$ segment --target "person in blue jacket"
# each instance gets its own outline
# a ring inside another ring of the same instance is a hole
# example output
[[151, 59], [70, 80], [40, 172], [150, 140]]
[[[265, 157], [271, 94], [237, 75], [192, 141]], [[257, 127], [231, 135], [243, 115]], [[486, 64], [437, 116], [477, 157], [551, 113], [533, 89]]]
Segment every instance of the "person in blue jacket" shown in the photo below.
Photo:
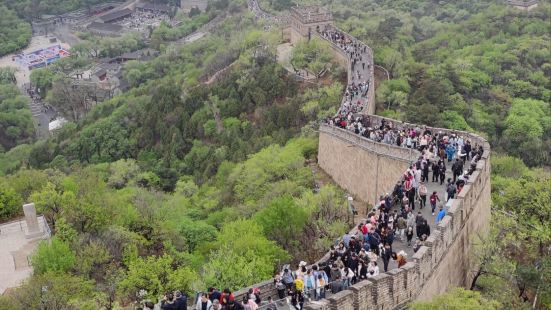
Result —
[[448, 144], [445, 150], [446, 151], [446, 155], [448, 162], [451, 162], [455, 156], [456, 149], [454, 145], [450, 143], [451, 144]]
[[445, 217], [446, 213], [445, 209], [441, 206], [440, 205], [440, 210], [438, 214], [437, 213], [436, 222], [437, 223], [439, 222]]

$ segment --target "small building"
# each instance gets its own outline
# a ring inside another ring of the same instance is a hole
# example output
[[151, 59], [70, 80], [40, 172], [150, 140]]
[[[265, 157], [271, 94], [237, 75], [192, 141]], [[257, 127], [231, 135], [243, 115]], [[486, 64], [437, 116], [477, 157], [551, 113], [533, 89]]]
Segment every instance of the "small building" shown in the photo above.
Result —
[[123, 30], [123, 27], [119, 25], [106, 23], [92, 22], [86, 28], [88, 31], [94, 34], [102, 36], [116, 36], [120, 35], [122, 30]]
[[325, 26], [333, 23], [332, 13], [324, 8], [317, 6], [306, 6], [302, 7], [292, 7], [290, 11], [290, 25], [292, 29], [291, 41], [295, 42], [301, 39], [300, 37], [310, 39], [311, 35]]
[[207, 0], [181, 0], [180, 2], [180, 6], [183, 12], [187, 13], [191, 11], [192, 7], [193, 8], [199, 9], [201, 12], [205, 12], [208, 4]]
[[98, 70], [93, 73], [93, 74], [99, 81], [103, 81], [106, 80], [107, 76], [107, 71], [105, 69], [101, 68], [98, 69]]
[[538, 1], [536, 0], [507, 0], [507, 4], [515, 8], [522, 10], [529, 11], [537, 7], [538, 5]]
[[143, 61], [148, 61], [158, 56], [159, 52], [153, 49], [147, 48], [144, 49], [132, 52], [123, 53], [123, 54], [117, 57], [116, 56], [117, 61], [121, 63], [132, 60]]
[[125, 7], [125, 9], [112, 12], [99, 17], [99, 20], [104, 23], [114, 23], [124, 19], [131, 16], [132, 12], [133, 11]]
[[169, 15], [171, 12], [175, 10], [175, 8], [171, 6], [164, 4], [160, 4], [148, 2], [146, 3], [138, 3], [136, 6], [136, 11], [143, 12], [153, 13], [158, 14], [165, 14]]

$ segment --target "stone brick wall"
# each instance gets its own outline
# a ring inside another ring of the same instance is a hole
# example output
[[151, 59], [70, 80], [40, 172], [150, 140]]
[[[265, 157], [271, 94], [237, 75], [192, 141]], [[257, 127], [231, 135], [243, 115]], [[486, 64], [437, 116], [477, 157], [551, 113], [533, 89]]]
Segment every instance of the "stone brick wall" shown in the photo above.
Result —
[[[472, 238], [487, 231], [490, 219], [490, 147], [486, 140], [474, 134], [399, 122], [394, 120], [372, 115], [375, 111], [375, 90], [372, 84], [369, 91], [369, 106], [363, 113], [368, 114], [373, 125], [380, 123], [384, 119], [393, 123], [395, 128], [416, 126], [421, 128], [457, 134], [472, 141], [473, 148], [482, 145], [484, 152], [474, 172], [457, 198], [453, 200], [446, 216], [433, 231], [426, 244], [417, 251], [410, 262], [399, 268], [358, 283], [326, 299], [305, 305], [304, 309], [329, 310], [371, 310], [404, 309], [412, 301], [429, 299], [455, 286], [469, 286], [472, 278], [473, 261], [469, 257], [473, 242]], [[374, 204], [378, 195], [386, 192], [390, 192], [405, 170], [420, 155], [417, 151], [372, 141], [339, 128], [322, 125], [319, 131], [319, 140], [318, 163], [340, 186], [363, 200]], [[271, 280], [251, 286], [260, 288], [262, 298], [275, 297], [277, 292]], [[340, 63], [350, 68], [347, 55], [330, 41], [333, 52]], [[249, 288], [245, 288], [234, 293], [239, 301]], [[291, 34], [291, 41], [299, 40], [300, 33], [294, 29]], [[371, 48], [370, 53], [371, 81], [374, 81], [373, 62]], [[326, 259], [327, 255], [319, 261]]]
[[335, 182], [348, 191], [362, 200], [375, 205], [380, 194], [386, 191], [391, 191], [401, 175], [418, 157], [418, 153], [406, 148], [396, 148], [390, 145], [373, 141], [340, 128], [322, 125], [319, 131], [318, 165], [331, 176]]
[[[482, 137], [469, 133], [418, 125], [434, 132], [440, 131], [458, 134], [471, 141], [473, 146], [480, 145], [484, 148], [483, 156], [478, 162], [476, 168], [462, 191], [452, 203], [448, 213], [433, 232], [425, 245], [413, 256], [411, 261], [401, 268], [392, 270], [367, 281], [360, 282], [348, 289], [349, 293], [332, 296], [323, 306], [309, 304], [304, 309], [402, 309], [413, 300], [426, 300], [457, 286], [469, 286], [472, 279], [474, 266], [470, 256], [474, 237], [486, 233], [490, 218], [490, 146]], [[320, 130], [320, 138], [318, 160], [320, 165], [339, 185], [369, 202], [373, 202], [373, 198], [384, 191], [390, 191], [410, 162], [419, 156], [418, 152], [407, 149], [375, 142], [364, 138], [342, 129], [321, 125]], [[387, 119], [397, 128], [414, 125]], [[370, 116], [372, 122], [378, 123], [385, 118], [377, 116]], [[376, 161], [382, 162], [383, 169], [377, 169]], [[379, 190], [371, 193], [379, 185]]]

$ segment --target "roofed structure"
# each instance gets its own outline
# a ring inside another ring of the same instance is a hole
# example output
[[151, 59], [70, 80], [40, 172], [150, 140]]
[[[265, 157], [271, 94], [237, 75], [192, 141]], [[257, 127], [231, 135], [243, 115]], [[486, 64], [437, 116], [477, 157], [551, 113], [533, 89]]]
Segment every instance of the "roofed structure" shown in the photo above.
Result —
[[123, 27], [119, 25], [106, 23], [92, 22], [86, 27], [88, 31], [100, 35], [105, 35], [110, 36], [117, 35], [122, 31]]
[[514, 7], [515, 8], [528, 11], [538, 6], [538, 1], [536, 0], [508, 0], [507, 3], [509, 5]]
[[132, 14], [132, 10], [126, 8], [124, 9], [109, 13], [104, 15], [99, 18], [103, 23], [113, 23], [115, 22], [123, 19], [130, 16]]
[[141, 11], [147, 12], [158, 13], [169, 14], [174, 8], [174, 7], [164, 4], [159, 4], [147, 2], [148, 3], [140, 3], [136, 5], [136, 10]]
[[316, 31], [316, 29], [329, 24], [332, 24], [333, 20], [332, 13], [326, 9], [318, 6], [305, 6], [301, 7], [292, 7], [290, 11], [291, 15], [290, 23], [294, 30], [299, 34], [304, 37], [309, 37], [311, 33]]
[[189, 12], [192, 8], [196, 8], [203, 12], [206, 10], [207, 6], [208, 5], [207, 0], [180, 0], [180, 6], [184, 12]]

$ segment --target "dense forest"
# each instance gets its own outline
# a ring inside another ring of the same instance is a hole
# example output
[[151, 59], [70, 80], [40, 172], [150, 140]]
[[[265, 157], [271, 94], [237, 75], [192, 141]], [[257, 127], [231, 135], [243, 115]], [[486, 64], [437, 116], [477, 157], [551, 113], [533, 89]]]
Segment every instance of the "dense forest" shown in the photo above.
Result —
[[[40, 303], [78, 309], [111, 309], [161, 295], [168, 290], [181, 289], [190, 294], [210, 286], [235, 289], [270, 278], [281, 264], [303, 259], [314, 261], [349, 227], [344, 191], [330, 184], [316, 190], [317, 181], [309, 165], [316, 158], [317, 138], [313, 125], [320, 119], [335, 113], [343, 94], [345, 71], [336, 64], [314, 84], [299, 84], [276, 62], [275, 51], [282, 38], [279, 30], [264, 31], [239, 1], [229, 5], [234, 14], [202, 40], [180, 47], [169, 43], [213, 17], [205, 13], [192, 17], [179, 29], [164, 25], [153, 32], [151, 43], [162, 55], [149, 62], [126, 62], [123, 72], [132, 89], [85, 111], [51, 139], [27, 143], [28, 123], [10, 123], [16, 136], [0, 137], [4, 150], [0, 150], [0, 221], [20, 216], [22, 202], [33, 201], [55, 233], [50, 243], [42, 243], [32, 258], [34, 274], [26, 284], [0, 300], [7, 309], [38, 308]], [[375, 50], [375, 62], [388, 69], [391, 79], [382, 83], [377, 90], [378, 113], [405, 120], [482, 133], [492, 144], [493, 219], [490, 236], [478, 242], [476, 257], [480, 262], [471, 291], [454, 291], [430, 303], [414, 304], [415, 309], [437, 309], [443, 300], [457, 308], [468, 304], [473, 309], [529, 309], [536, 295], [541, 308], [551, 304], [551, 261], [548, 249], [551, 242], [551, 177], [549, 170], [551, 146], [551, 80], [549, 4], [530, 12], [517, 11], [495, 1], [459, 1], [449, 2], [383, 0], [370, 2], [352, 1], [327, 3], [340, 26], [368, 44]], [[73, 47], [72, 56], [31, 74], [32, 82], [44, 90], [43, 95], [52, 105], [71, 104], [56, 102], [56, 83], [61, 83], [64, 72], [88, 66], [96, 57], [112, 56], [145, 46], [133, 36], [104, 39], [83, 35], [83, 42]], [[315, 40], [297, 45], [290, 63], [317, 72], [330, 60], [326, 44]], [[10, 99], [0, 99], [0, 109], [15, 110], [24, 103], [8, 79], [4, 83]], [[276, 12], [293, 4], [289, 1], [260, 2]], [[206, 83], [218, 70], [229, 68], [217, 81]], [[36, 298], [45, 284], [49, 287], [46, 298]], [[26, 0], [8, 7], [24, 11]], [[6, 117], [11, 122], [23, 113]]]
[[12, 68], [0, 68], [0, 154], [19, 144], [28, 143], [32, 141], [35, 133], [31, 112], [28, 107], [28, 98], [20, 93], [20, 91], [15, 84], [15, 76]]
[[[33, 308], [39, 300], [28, 297], [47, 282], [51, 301], [62, 299], [67, 305], [81, 309], [103, 307], [111, 309], [118, 304], [126, 304], [146, 298], [154, 298], [168, 290], [179, 288], [191, 294], [208, 286], [226, 287], [233, 290], [271, 277], [276, 267], [297, 257], [313, 260], [323, 254], [329, 245], [350, 227], [343, 191], [331, 185], [324, 186], [314, 195], [314, 174], [304, 163], [316, 157], [317, 140], [309, 122], [317, 120], [319, 114], [334, 114], [340, 101], [344, 72], [341, 68], [326, 74], [320, 86], [305, 88], [290, 78], [276, 62], [274, 55], [278, 34], [259, 31], [249, 15], [240, 14], [229, 19], [207, 38], [179, 49], [168, 45], [161, 56], [150, 62], [130, 62], [125, 65], [125, 73], [132, 87], [130, 91], [94, 107], [81, 121], [66, 125], [55, 138], [30, 145], [21, 144], [0, 156], [2, 169], [1, 218], [8, 219], [19, 214], [22, 201], [34, 201], [40, 213], [45, 214], [55, 235], [51, 243], [43, 243], [32, 258], [35, 274], [26, 286], [2, 300], [8, 309]], [[55, 87], [47, 83], [66, 66], [79, 66], [87, 61], [80, 53], [45, 69], [34, 71], [31, 78], [53, 91]], [[216, 83], [202, 85], [212, 74], [230, 65], [232, 69]], [[144, 288], [147, 294], [138, 298], [137, 293]], [[318, 47], [320, 54], [327, 54], [326, 47]], [[310, 102], [308, 109], [303, 109], [303, 102]]]
[[21, 18], [12, 10], [6, 7], [2, 4], [0, 4], [0, 16], [3, 16], [0, 20], [0, 57], [23, 48], [27, 45], [30, 40], [32, 33], [30, 24]]

